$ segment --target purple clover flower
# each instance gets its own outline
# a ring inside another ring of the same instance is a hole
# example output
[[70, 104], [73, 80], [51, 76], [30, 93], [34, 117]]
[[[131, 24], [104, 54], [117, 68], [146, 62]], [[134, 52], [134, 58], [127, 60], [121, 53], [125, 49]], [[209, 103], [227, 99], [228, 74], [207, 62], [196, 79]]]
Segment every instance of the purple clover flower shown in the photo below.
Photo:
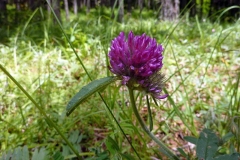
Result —
[[160, 95], [161, 92], [164, 85], [163, 80], [164, 82], [164, 76], [159, 72], [163, 65], [162, 61], [163, 57], [162, 55], [163, 49], [162, 45], [158, 44], [155, 39], [151, 38], [145, 34], [141, 35], [142, 36], [137, 35], [135, 36], [131, 30], [126, 40], [124, 33], [125, 32], [121, 32], [112, 42], [109, 54], [110, 62], [111, 66], [110, 71], [118, 76], [122, 77], [122, 84], [129, 86], [135, 86], [135, 89], [139, 89], [151, 94], [158, 99], [162, 99], [167, 97], [167, 95]]

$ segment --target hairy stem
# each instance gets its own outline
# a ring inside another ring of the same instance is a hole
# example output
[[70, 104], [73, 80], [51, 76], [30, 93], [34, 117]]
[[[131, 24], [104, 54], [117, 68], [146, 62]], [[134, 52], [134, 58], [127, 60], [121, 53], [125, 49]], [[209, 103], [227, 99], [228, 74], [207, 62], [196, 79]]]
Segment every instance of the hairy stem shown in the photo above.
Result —
[[175, 156], [172, 152], [165, 144], [156, 137], [155, 136], [148, 128], [140, 116], [138, 111], [136, 105], [133, 92], [133, 88], [129, 87], [128, 87], [130, 99], [131, 105], [134, 113], [143, 130], [147, 133], [147, 135], [159, 145], [161, 151], [167, 156], [171, 159], [177, 160], [179, 159], [176, 155]]

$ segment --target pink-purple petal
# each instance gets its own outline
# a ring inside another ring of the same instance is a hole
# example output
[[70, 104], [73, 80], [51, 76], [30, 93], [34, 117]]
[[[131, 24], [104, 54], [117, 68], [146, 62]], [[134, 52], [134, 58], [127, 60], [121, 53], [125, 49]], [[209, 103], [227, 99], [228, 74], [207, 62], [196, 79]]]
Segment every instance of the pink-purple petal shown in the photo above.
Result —
[[156, 40], [146, 35], [145, 33], [141, 35], [135, 35], [131, 30], [126, 39], [124, 32], [122, 32], [114, 39], [112, 41], [109, 54], [110, 62], [110, 71], [118, 76], [122, 76], [122, 84], [127, 85], [130, 79], [132, 79], [136, 82], [138, 82], [141, 87], [148, 93], [152, 94], [155, 98], [162, 99], [167, 97], [164, 95], [158, 95], [161, 93], [163, 85], [162, 79], [160, 79], [164, 77], [158, 73], [161, 69], [163, 65], [162, 63], [163, 55], [162, 57], [163, 48], [161, 44], [157, 44]]

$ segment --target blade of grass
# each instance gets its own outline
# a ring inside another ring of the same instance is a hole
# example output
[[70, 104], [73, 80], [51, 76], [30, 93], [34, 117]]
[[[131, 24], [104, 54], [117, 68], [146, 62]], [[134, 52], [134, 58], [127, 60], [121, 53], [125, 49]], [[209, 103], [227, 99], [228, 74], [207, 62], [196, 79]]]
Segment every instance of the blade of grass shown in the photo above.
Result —
[[[177, 91], [178, 91], [178, 90], [183, 83], [193, 74], [191, 73], [194, 73], [197, 68], [201, 66], [200, 65], [205, 61], [200, 61], [200, 63], [196, 65], [196, 67], [183, 79], [173, 92], [172, 91], [170, 95], [166, 90], [166, 89], [163, 90], [165, 93], [171, 96]], [[180, 68], [167, 79], [166, 82], [170, 80], [169, 79], [175, 75], [185, 67], [181, 67], [183, 68]], [[174, 110], [170, 115], [169, 113], [169, 115], [167, 119], [173, 115], [173, 112], [174, 112], [178, 113], [175, 111], [175, 108], [177, 108], [174, 101], [173, 100], [172, 97], [171, 99], [173, 102], [169, 102], [172, 104], [173, 103], [175, 105]], [[185, 120], [183, 116], [182, 116], [179, 118], [183, 121], [185, 121]], [[195, 132], [192, 133], [196, 136], [197, 136], [197, 133]], [[182, 113], [179, 113], [176, 115], [180, 114]], [[156, 101], [155, 103], [157, 103]]]
[[149, 130], [152, 131], [153, 129], [153, 123], [151, 110], [149, 100], [148, 95], [146, 95], [147, 101], [148, 112], [149, 126]]
[[180, 118], [184, 124], [193, 134], [193, 135], [197, 136], [198, 135], [196, 130], [189, 126], [189, 125], [185, 119], [184, 114], [182, 114], [176, 105], [174, 101], [171, 97], [166, 89], [164, 87], [163, 90], [165, 93], [166, 94], [168, 94], [169, 96], [168, 95], [168, 100], [173, 107], [175, 112], [176, 112], [176, 113]]
[[200, 84], [202, 84], [199, 86], [202, 86], [204, 79], [207, 73], [207, 71], [213, 56], [213, 54], [217, 47], [218, 46], [223, 43], [225, 39], [229, 36], [231, 32], [230, 32], [224, 37], [222, 41], [220, 41], [220, 38], [223, 32], [223, 30], [222, 30], [219, 35], [216, 43], [215, 44], [215, 45], [208, 60], [205, 70], [204, 75], [203, 73], [203, 77]]
[[32, 19], [39, 9], [38, 7], [36, 10], [35, 8], [35, 10], [31, 15], [25, 24], [22, 30], [21, 35], [22, 37], [27, 27]]
[[230, 10], [233, 9], [240, 9], [240, 6], [231, 6], [223, 10], [216, 20], [218, 22], [220, 22], [220, 18], [223, 17], [221, 16]]
[[203, 37], [203, 33], [198, 19], [198, 18], [197, 14], [195, 17], [197, 25], [200, 35], [200, 41], [202, 42], [201, 45], [202, 47], [203, 45], [203, 41], [204, 43]]
[[239, 68], [238, 73], [237, 80], [235, 84], [232, 85], [229, 92], [231, 92], [228, 94], [232, 94], [231, 95], [228, 107], [228, 115], [225, 119], [225, 121], [229, 121], [231, 120], [234, 115], [235, 117], [234, 113], [239, 113], [240, 107], [240, 98], [238, 94], [239, 92], [238, 93], [240, 81], [240, 70]]
[[[193, 119], [194, 119], [193, 115], [194, 115], [191, 108], [187, 102], [190, 102], [189, 99], [185, 84], [184, 83], [184, 79], [180, 71], [180, 67], [176, 58], [175, 51], [174, 53], [172, 45], [170, 42], [170, 47], [172, 51], [174, 59], [176, 63], [175, 63], [178, 70], [178, 72], [180, 76], [182, 83], [183, 89], [185, 93], [186, 100], [184, 100], [185, 105], [187, 106], [191, 116], [190, 117], [191, 124], [193, 124]], [[196, 131], [195, 125], [192, 125], [191, 129], [194, 130], [194, 134]]]

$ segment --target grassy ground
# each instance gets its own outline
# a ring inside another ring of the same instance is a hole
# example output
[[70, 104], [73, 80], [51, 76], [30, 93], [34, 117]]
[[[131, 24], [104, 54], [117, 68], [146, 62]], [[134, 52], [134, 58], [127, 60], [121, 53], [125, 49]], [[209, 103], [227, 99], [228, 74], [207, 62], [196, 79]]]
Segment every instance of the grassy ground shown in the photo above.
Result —
[[[143, 17], [139, 18], [135, 12], [131, 15], [127, 15], [123, 24], [118, 23], [109, 17], [109, 11], [100, 16], [100, 10], [95, 10], [88, 15], [80, 14], [69, 22], [64, 22], [63, 27], [65, 32], [70, 39], [77, 54], [81, 59], [93, 80], [110, 75], [107, 54], [112, 39], [118, 35], [121, 30], [127, 33], [131, 30], [136, 34], [144, 33], [157, 39], [164, 47], [164, 65], [162, 72], [166, 75], [167, 83], [166, 91], [170, 94], [168, 100], [158, 101], [158, 106], [151, 100], [154, 123], [153, 133], [166, 143], [169, 147], [177, 153], [177, 147], [183, 148], [190, 155], [195, 152], [191, 145], [182, 139], [185, 136], [197, 136], [203, 128], [210, 128], [221, 137], [230, 132], [239, 137], [239, 86], [240, 72], [239, 68], [240, 58], [240, 21], [230, 24], [211, 23], [207, 20], [195, 18], [190, 20], [186, 17], [177, 22], [165, 22], [156, 20], [153, 13], [143, 11]], [[9, 41], [0, 45], [0, 63], [33, 98], [52, 120], [80, 153], [82, 156], [89, 157], [96, 155], [108, 155], [108, 149], [111, 159], [130, 155], [135, 157], [136, 155], [107, 110], [105, 105], [97, 94], [92, 96], [72, 113], [69, 117], [65, 116], [66, 104], [80, 89], [90, 81], [64, 36], [58, 25], [53, 25], [42, 17], [40, 21], [28, 20], [8, 37]], [[23, 153], [27, 148], [33, 158], [41, 155], [47, 159], [53, 156], [58, 150], [66, 158], [74, 157], [68, 146], [39, 110], [2, 71], [0, 77], [1, 92], [0, 105], [0, 155], [10, 155], [14, 150], [14, 154]], [[156, 146], [141, 129], [132, 113], [129, 103], [128, 93], [125, 87], [120, 87], [118, 83], [114, 83], [101, 93], [103, 97], [137, 152], [144, 159], [160, 156]], [[148, 122], [145, 96], [136, 92], [137, 103], [142, 117]], [[231, 139], [226, 145], [220, 148], [220, 152], [229, 152], [228, 148], [231, 144], [239, 153], [239, 138]]]

